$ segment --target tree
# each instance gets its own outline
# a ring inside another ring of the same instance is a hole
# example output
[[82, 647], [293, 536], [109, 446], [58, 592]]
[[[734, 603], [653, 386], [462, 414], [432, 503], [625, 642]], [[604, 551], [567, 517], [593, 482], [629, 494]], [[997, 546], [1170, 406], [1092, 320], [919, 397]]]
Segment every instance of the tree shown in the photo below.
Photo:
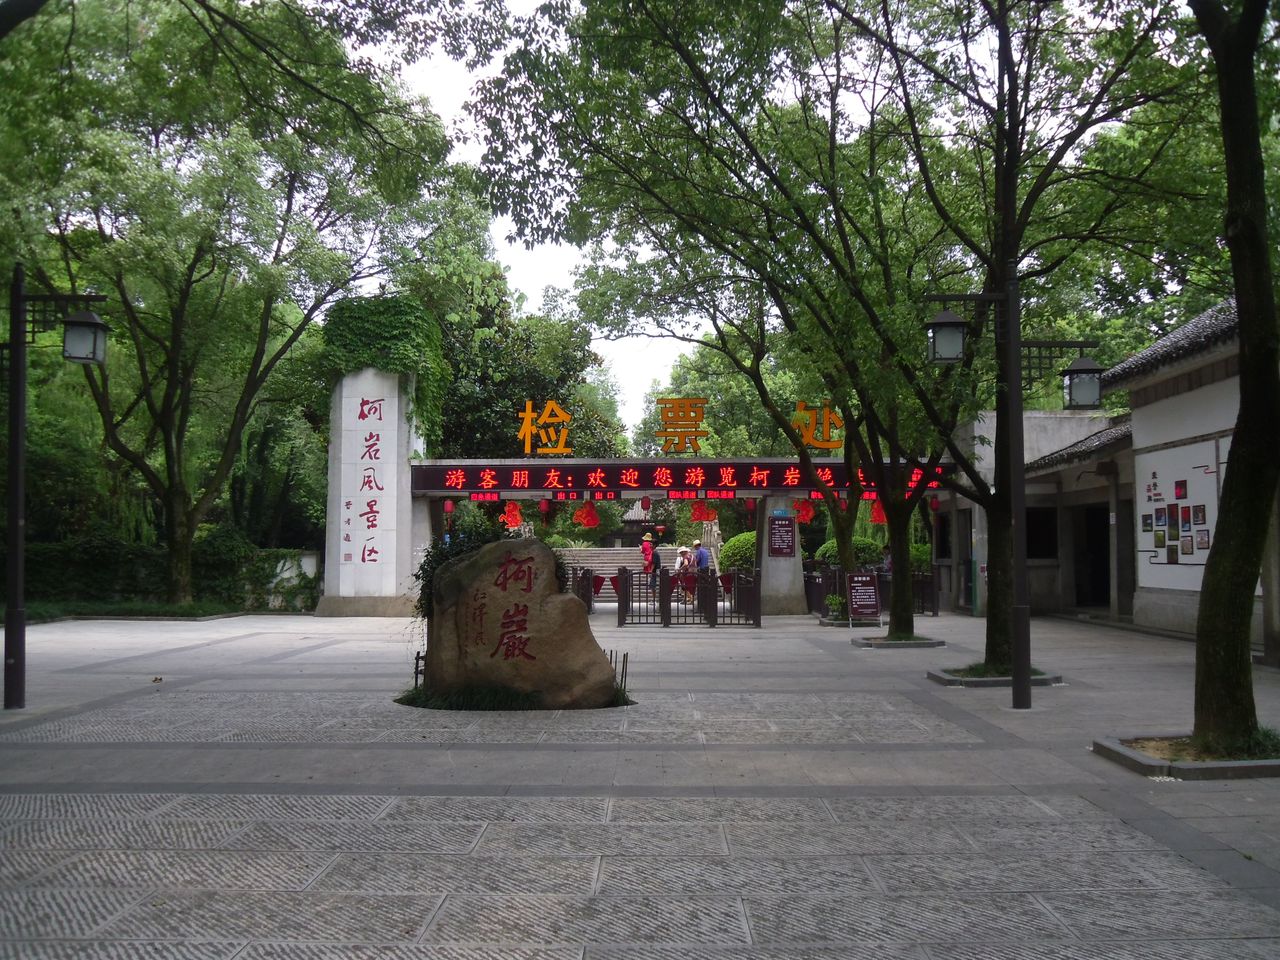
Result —
[[[160, 504], [170, 561], [167, 593], [174, 603], [190, 600], [192, 537], [225, 489], [260, 392], [275, 368], [332, 300], [356, 283], [386, 274], [394, 264], [417, 257], [416, 246], [446, 220], [455, 190], [438, 121], [420, 105], [405, 102], [368, 74], [333, 69], [345, 60], [340, 38], [283, 3], [236, 8], [240, 18], [299, 66], [296, 81], [264, 61], [230, 61], [199, 23], [171, 4], [131, 4], [126, 18], [119, 3], [78, 3], [74, 33], [58, 16], [38, 17], [4, 43], [20, 97], [9, 98], [3, 109], [3, 205], [17, 214], [6, 230], [48, 288], [102, 285], [111, 295], [107, 318], [115, 327], [111, 365], [85, 372], [110, 450], [139, 473]], [[67, 36], [77, 68], [69, 77], [56, 68]], [[367, 123], [352, 123], [353, 106]]]
[[1260, 61], [1273, 67], [1278, 14], [1267, 0], [1245, 0], [1227, 5], [1219, 0], [1189, 0], [1197, 24], [1212, 57], [1218, 93], [1227, 190], [1224, 234], [1230, 258], [1238, 321], [1240, 402], [1225, 474], [1215, 536], [1202, 581], [1196, 631], [1195, 739], [1204, 744], [1232, 749], [1251, 746], [1259, 731], [1253, 696], [1250, 633], [1254, 591], [1280, 479], [1280, 461], [1275, 452], [1276, 423], [1280, 423], [1280, 320], [1277, 310], [1264, 155], [1261, 137], [1262, 121], [1255, 72]]
[[[529, 237], [612, 234], [616, 242], [656, 248], [668, 266], [687, 260], [690, 270], [678, 280], [754, 285], [777, 326], [802, 342], [859, 429], [862, 465], [870, 469], [941, 450], [916, 428], [927, 420], [960, 467], [959, 488], [988, 510], [993, 540], [987, 661], [998, 666], [1010, 662], [1012, 537], [1006, 489], [987, 484], [969, 453], [950, 440], [957, 422], [987, 392], [994, 361], [977, 355], [942, 378], [917, 369], [924, 348], [915, 310], [921, 295], [976, 272], [989, 292], [1005, 289], [1009, 262], [1028, 264], [1021, 279], [1047, 276], [1121, 207], [1122, 185], [1141, 181], [1149, 157], [1130, 170], [1088, 171], [1078, 163], [1083, 143], [1145, 103], [1174, 95], [1185, 79], [1167, 67], [1172, 4], [1149, 11], [1070, 12], [1021, 3], [990, 8], [878, 5], [864, 17], [846, 4], [801, 1], [733, 4], [706, 2], [591, 4], [561, 25], [540, 19], [517, 24], [518, 43], [501, 74], [483, 87], [478, 102], [491, 137], [486, 158], [501, 209], [513, 212]], [[894, 530], [902, 532], [911, 512], [910, 469], [892, 469], [876, 482]], [[998, 469], [1007, 461], [1007, 433], [996, 436]], [[991, 320], [983, 313], [974, 320], [978, 332]], [[1081, 205], [1082, 192], [1101, 199]], [[1106, 65], [1082, 73], [1084, 62]]]

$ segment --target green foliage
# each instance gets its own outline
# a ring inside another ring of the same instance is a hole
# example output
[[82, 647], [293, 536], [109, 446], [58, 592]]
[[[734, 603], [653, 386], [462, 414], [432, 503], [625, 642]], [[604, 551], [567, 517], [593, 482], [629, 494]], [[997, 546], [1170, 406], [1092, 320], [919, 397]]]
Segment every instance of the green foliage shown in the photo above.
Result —
[[845, 611], [846, 598], [839, 594], [829, 594], [824, 598], [824, 602], [828, 610], [829, 619], [841, 619]]
[[[882, 544], [869, 538], [854, 536], [851, 541], [855, 568], [859, 569], [873, 566], [881, 562], [882, 554]], [[822, 544], [815, 552], [814, 558], [818, 563], [835, 566], [840, 563], [836, 540], [832, 539]]]
[[[158, 616], [157, 599], [165, 594], [167, 556], [163, 547], [129, 542], [101, 533], [90, 534], [51, 543], [28, 543], [26, 553], [28, 595], [32, 603], [52, 603], [73, 614], [73, 605], [83, 605], [84, 616], [99, 611], [123, 616], [127, 611], [146, 610]], [[208, 611], [281, 609], [313, 610], [318, 596], [319, 578], [298, 573], [284, 580], [278, 579], [282, 569], [298, 571], [300, 551], [292, 549], [257, 549], [233, 525], [226, 524], [204, 529], [193, 550], [196, 600], [212, 608]], [[166, 603], [164, 610], [180, 610], [187, 605]], [[197, 611], [183, 615], [205, 615]]]
[[722, 545], [720, 552], [719, 563], [722, 570], [736, 569], [748, 571], [754, 569], [756, 561], [756, 531], [746, 531], [731, 538]]
[[[519, 432], [526, 402], [539, 414], [553, 400], [573, 417], [566, 440], [575, 456], [618, 456], [624, 449], [623, 429], [618, 417], [615, 385], [599, 373], [600, 359], [591, 348], [591, 329], [558, 300], [551, 300], [544, 315], [515, 315], [503, 272], [494, 264], [492, 270], [481, 270], [472, 286], [445, 299], [456, 307], [442, 315], [444, 355], [453, 376], [443, 403], [442, 457], [518, 457], [526, 454]], [[438, 283], [416, 274], [406, 287], [423, 298], [440, 296]]]
[[931, 574], [933, 561], [932, 554], [932, 548], [930, 544], [914, 544], [910, 545], [911, 569], [912, 574]]
[[[333, 299], [361, 280], [382, 275], [422, 252], [421, 238], [452, 217], [440, 198], [458, 190], [440, 123], [421, 104], [404, 101], [381, 69], [353, 56], [325, 22], [279, 0], [234, 6], [236, 43], [184, 6], [146, 0], [86, 0], [71, 7], [53, 7], [4, 40], [5, 89], [17, 93], [0, 106], [0, 205], [14, 213], [0, 229], [0, 249], [26, 260], [32, 280], [47, 288], [99, 288], [109, 295], [100, 311], [112, 329], [109, 371], [88, 370], [100, 429], [112, 454], [146, 487], [171, 554], [168, 589], [171, 600], [188, 600], [194, 587], [189, 559], [196, 530], [217, 512], [237, 461], [254, 442], [246, 436], [271, 376]], [[281, 478], [262, 474], [243, 481], [273, 484]]]
[[450, 371], [444, 357], [441, 328], [414, 298], [400, 295], [350, 298], [336, 302], [328, 313], [324, 327], [325, 358], [335, 384], [341, 376], [369, 367], [405, 376], [413, 385], [410, 415], [431, 450], [440, 443], [445, 398], [450, 382]]
[[414, 576], [419, 591], [414, 607], [419, 617], [428, 621], [433, 611], [433, 594], [434, 578], [437, 571], [448, 562], [477, 550], [486, 544], [502, 540], [508, 537], [506, 529], [479, 510], [460, 515], [457, 520], [459, 527], [447, 540], [439, 539], [427, 547]]

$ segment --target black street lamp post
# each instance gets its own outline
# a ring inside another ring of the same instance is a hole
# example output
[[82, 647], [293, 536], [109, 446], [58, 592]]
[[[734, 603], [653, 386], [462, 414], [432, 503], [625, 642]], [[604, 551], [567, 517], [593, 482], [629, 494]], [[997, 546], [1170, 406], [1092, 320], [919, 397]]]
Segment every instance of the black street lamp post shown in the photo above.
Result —
[[[1097, 347], [1097, 341], [1069, 341], [1023, 340], [1021, 334], [1021, 302], [1015, 261], [1007, 264], [1007, 282], [1004, 292], [926, 296], [925, 301], [938, 303], [961, 302], [990, 304], [995, 312], [995, 337], [1004, 353], [996, 406], [997, 431], [1004, 426], [1008, 448], [1008, 476], [997, 481], [1007, 483], [1013, 538], [1013, 584], [1012, 709], [1031, 709], [1030, 613], [1026, 529], [1026, 489], [1022, 391], [1041, 379], [1065, 353]], [[927, 327], [929, 342], [929, 359], [936, 363], [956, 363], [964, 359], [969, 322], [946, 308]], [[1100, 402], [1100, 391], [1091, 389], [1091, 385], [1100, 383], [1101, 366], [1083, 357], [1063, 372], [1066, 405], [1068, 409], [1096, 408]]]
[[[64, 328], [64, 357], [72, 362], [102, 364], [105, 358], [106, 324], [96, 315], [84, 309], [90, 304], [107, 300], [103, 295], [33, 295], [25, 293], [25, 272], [22, 263], [15, 264], [10, 293], [9, 342], [0, 345], [8, 354], [8, 466], [6, 567], [7, 579], [4, 650], [4, 678], [3, 709], [22, 709], [25, 705], [26, 618], [25, 613], [25, 478], [26, 456], [26, 351], [38, 331], [50, 330], [60, 321]], [[34, 316], [28, 321], [28, 307]]]

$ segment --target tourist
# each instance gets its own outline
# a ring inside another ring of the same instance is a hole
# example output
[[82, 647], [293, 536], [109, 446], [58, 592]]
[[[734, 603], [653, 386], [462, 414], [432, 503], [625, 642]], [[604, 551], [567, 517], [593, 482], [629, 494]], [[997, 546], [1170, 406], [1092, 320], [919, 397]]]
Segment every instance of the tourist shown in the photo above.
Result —
[[648, 582], [651, 591], [656, 589], [658, 565], [659, 561], [651, 533], [645, 533], [642, 539], [641, 548], [644, 572], [648, 575]]
[[683, 602], [692, 602], [694, 595], [688, 588], [688, 578], [696, 573], [695, 560], [688, 547], [680, 546], [678, 550], [678, 560], [675, 572], [681, 586]]

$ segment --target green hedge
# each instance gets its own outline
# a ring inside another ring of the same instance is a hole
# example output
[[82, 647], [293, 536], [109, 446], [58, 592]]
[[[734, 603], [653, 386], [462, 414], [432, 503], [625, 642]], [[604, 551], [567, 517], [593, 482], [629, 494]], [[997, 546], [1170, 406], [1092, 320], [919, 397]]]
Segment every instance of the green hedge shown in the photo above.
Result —
[[748, 531], [730, 538], [722, 545], [719, 557], [719, 569], [724, 570], [734, 569], [751, 570], [755, 567], [756, 545], [756, 532]]
[[[881, 562], [883, 546], [872, 539], [854, 536], [852, 540], [855, 568], [868, 567], [877, 565]], [[814, 559], [820, 563], [830, 565], [839, 565], [839, 556], [835, 540], [831, 539], [825, 542], [815, 553]]]
[[[99, 534], [53, 543], [30, 543], [26, 545], [26, 596], [28, 600], [69, 602], [162, 601], [167, 594], [168, 568], [167, 551], [161, 546], [127, 543]], [[194, 600], [231, 604], [246, 609], [267, 609], [271, 593], [271, 585], [282, 562], [298, 560], [302, 551], [289, 549], [258, 549], [232, 528], [218, 526], [193, 543], [192, 570]], [[297, 581], [275, 590], [287, 609], [306, 610], [315, 608], [320, 579], [303, 575]], [[0, 573], [5, 565], [0, 558]]]

